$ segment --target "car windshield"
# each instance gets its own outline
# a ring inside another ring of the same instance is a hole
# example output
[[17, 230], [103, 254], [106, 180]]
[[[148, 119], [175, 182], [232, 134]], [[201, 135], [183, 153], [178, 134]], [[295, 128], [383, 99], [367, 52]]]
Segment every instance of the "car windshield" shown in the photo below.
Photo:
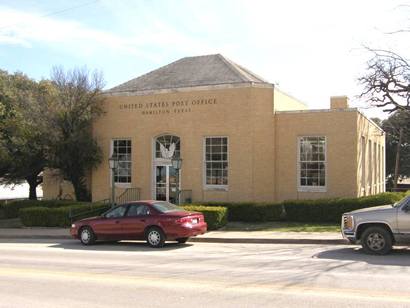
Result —
[[153, 203], [153, 207], [157, 210], [162, 213], [165, 213], [179, 211], [183, 211], [183, 209], [173, 204], [166, 201], [159, 201], [161, 202], [157, 202]]
[[400, 207], [402, 205], [410, 203], [410, 195], [408, 196], [407, 196], [400, 200], [394, 203], [392, 206], [396, 208], [396, 207]]

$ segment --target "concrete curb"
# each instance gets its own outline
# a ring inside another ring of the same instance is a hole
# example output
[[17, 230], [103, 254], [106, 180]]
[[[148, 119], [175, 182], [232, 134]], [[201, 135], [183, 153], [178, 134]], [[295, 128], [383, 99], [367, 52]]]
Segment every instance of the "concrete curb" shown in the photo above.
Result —
[[[233, 238], [211, 237], [194, 237], [190, 238], [188, 242], [216, 243], [226, 243], [249, 244], [294, 244], [317, 245], [344, 245], [348, 243], [345, 240], [341, 239], [310, 239], [306, 238], [296, 239], [274, 238]], [[10, 235], [0, 234], [0, 239], [48, 239], [63, 240], [72, 239], [71, 235]]]
[[217, 243], [227, 243], [250, 244], [301, 244], [324, 245], [344, 245], [348, 243], [342, 239], [296, 239], [274, 238], [226, 238], [194, 237], [189, 240], [189, 242], [194, 242]]
[[72, 237], [68, 235], [4, 235], [0, 234], [0, 239], [57, 239], [55, 240], [62, 239], [72, 239]]

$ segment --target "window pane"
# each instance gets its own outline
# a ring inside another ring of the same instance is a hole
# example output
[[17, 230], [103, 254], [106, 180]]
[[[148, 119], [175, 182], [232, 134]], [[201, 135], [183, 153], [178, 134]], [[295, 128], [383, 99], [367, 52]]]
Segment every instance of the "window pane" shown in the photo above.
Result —
[[298, 163], [300, 167], [299, 170], [299, 186], [325, 186], [326, 168], [325, 145], [325, 137], [321, 136], [320, 137], [314, 136], [309, 136], [305, 137], [299, 137], [299, 161]]
[[122, 140], [113, 140], [113, 155], [117, 156], [118, 162], [118, 167], [115, 171], [114, 178], [115, 183], [131, 183], [131, 166], [132, 168], [131, 155], [132, 149], [131, 144], [131, 140], [127, 139]]
[[205, 141], [205, 162], [206, 184], [211, 185], [227, 185], [228, 181], [227, 175], [228, 161], [228, 154], [227, 137], [207, 137]]

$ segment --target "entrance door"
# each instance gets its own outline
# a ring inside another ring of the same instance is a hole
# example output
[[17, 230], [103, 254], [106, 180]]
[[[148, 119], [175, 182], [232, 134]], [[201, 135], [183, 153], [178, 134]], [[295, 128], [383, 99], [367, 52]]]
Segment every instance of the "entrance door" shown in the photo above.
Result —
[[180, 171], [177, 172], [171, 165], [156, 165], [155, 199], [157, 200], [168, 201], [172, 203], [176, 203], [177, 197], [177, 192], [179, 188], [179, 183], [177, 183], [179, 178], [178, 174]]

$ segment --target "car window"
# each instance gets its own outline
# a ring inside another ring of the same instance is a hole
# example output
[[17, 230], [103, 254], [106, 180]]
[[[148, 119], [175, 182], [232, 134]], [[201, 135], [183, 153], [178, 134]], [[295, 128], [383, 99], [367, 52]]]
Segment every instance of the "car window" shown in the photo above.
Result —
[[185, 211], [181, 208], [180, 208], [173, 204], [166, 201], [160, 201], [153, 203], [153, 207], [158, 211], [162, 213], [165, 213], [179, 211]]
[[115, 208], [112, 210], [106, 213], [105, 216], [107, 218], [116, 218], [123, 217], [125, 213], [126, 209], [126, 207], [122, 206], [118, 206], [120, 207]]
[[126, 216], [128, 217], [145, 215], [149, 215], [149, 207], [145, 205], [141, 204], [136, 204], [134, 205], [130, 205]]
[[399, 201], [394, 203], [393, 206], [394, 207], [398, 208], [399, 207], [403, 205], [403, 207], [406, 207], [410, 205], [410, 196], [407, 196], [405, 197]]

